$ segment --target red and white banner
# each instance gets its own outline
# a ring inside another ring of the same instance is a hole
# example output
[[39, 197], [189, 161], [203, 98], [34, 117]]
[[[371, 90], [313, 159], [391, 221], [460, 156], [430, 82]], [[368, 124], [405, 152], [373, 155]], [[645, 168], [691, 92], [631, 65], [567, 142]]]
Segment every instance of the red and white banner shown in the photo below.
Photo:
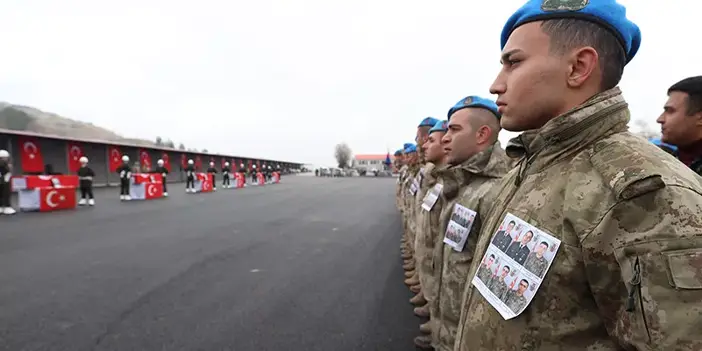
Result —
[[161, 159], [163, 160], [164, 166], [170, 173], [171, 170], [171, 166], [168, 153], [163, 152]]
[[263, 173], [261, 172], [259, 172], [257, 173], [258, 185], [265, 185], [265, 178]]
[[237, 188], [243, 188], [245, 184], [246, 180], [245, 178], [245, 174], [240, 172], [236, 172], [238, 173], [235, 173], [236, 185]]
[[130, 183], [130, 197], [134, 200], [145, 200], [161, 198], [163, 197], [163, 183], [162, 185], [163, 178], [161, 174], [157, 173], [137, 173], [132, 175]]
[[79, 184], [79, 178], [74, 175], [23, 175], [12, 177], [12, 187], [14, 191], [28, 190], [47, 187], [62, 188], [77, 188]]
[[148, 151], [143, 149], [142, 148], [139, 152], [139, 158], [140, 166], [141, 166], [143, 170], [145, 166], [147, 170], [151, 170], [152, 168], [152, 164], [151, 157]]
[[109, 164], [109, 168], [110, 172], [116, 172], [118, 168], [122, 165], [122, 160], [121, 162], [122, 155], [118, 147], [114, 146], [109, 146], [108, 149]]
[[28, 137], [21, 136], [17, 138], [20, 149], [22, 172], [44, 172], [44, 163], [39, 144], [37, 139]]
[[210, 173], [196, 173], [195, 188], [196, 192], [213, 192], [213, 175]]
[[84, 156], [84, 152], [80, 144], [72, 142], [68, 142], [67, 145], [67, 152], [68, 164], [69, 172], [76, 172], [81, 168], [80, 157]]
[[280, 173], [278, 172], [273, 172], [272, 179], [273, 177], [273, 182], [277, 184], [278, 183], [280, 182]]
[[23, 190], [18, 193], [18, 200], [20, 209], [27, 211], [37, 211], [44, 212], [68, 209], [72, 209], [76, 207], [76, 187], [68, 187], [56, 188], [44, 187], [42, 188], [38, 188]]

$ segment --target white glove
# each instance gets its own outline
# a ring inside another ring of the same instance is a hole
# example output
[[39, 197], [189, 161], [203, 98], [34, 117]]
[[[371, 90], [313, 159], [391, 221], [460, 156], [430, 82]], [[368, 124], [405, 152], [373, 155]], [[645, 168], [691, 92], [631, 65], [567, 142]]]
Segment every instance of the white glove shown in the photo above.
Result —
[[4, 178], [5, 182], [9, 183], [12, 175], [11, 172], [7, 172], [9, 173], [5, 174]]

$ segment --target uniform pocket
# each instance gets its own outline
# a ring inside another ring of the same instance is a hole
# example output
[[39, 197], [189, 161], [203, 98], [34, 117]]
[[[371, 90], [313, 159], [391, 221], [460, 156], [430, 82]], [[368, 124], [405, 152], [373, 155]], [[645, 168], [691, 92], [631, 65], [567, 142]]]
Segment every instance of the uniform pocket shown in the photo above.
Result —
[[623, 277], [628, 289], [628, 294], [625, 306], [624, 319], [628, 319], [630, 330], [624, 333], [630, 335], [634, 344], [645, 343], [657, 349], [674, 348], [676, 340], [689, 342], [698, 338], [694, 336], [702, 327], [702, 253], [702, 248], [698, 240], [677, 240], [642, 243], [630, 246], [624, 249], [629, 267], [622, 266]]

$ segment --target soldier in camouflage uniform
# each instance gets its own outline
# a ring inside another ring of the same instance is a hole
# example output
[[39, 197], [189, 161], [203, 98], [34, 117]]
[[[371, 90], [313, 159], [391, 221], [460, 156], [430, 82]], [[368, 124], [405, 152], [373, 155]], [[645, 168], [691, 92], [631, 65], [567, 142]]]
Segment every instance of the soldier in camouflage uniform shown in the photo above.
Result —
[[[521, 313], [506, 319], [473, 284], [467, 283], [454, 350], [702, 350], [702, 188], [699, 176], [666, 152], [628, 131], [630, 112], [618, 85], [625, 64], [634, 57], [641, 39], [639, 29], [625, 17], [625, 8], [611, 0], [530, 1], [510, 18], [502, 33], [503, 67], [491, 88], [502, 113], [501, 125], [505, 130], [523, 132], [507, 145], [507, 154], [520, 160], [498, 185], [498, 195], [488, 216], [484, 220], [474, 255], [482, 258], [492, 238], [509, 213], [560, 241], [559, 247], [550, 253], [553, 261], [540, 284], [530, 284], [529, 293], [532, 298]], [[475, 260], [469, 278], [475, 274], [479, 260]]]
[[702, 76], [697, 76], [684, 79], [668, 88], [668, 100], [664, 107], [664, 111], [656, 121], [661, 124], [662, 134], [662, 142], [678, 147], [674, 153], [680, 160], [698, 174], [702, 176]]
[[[429, 130], [439, 121], [434, 118], [428, 117], [422, 120], [418, 126], [415, 140], [417, 140], [418, 144], [415, 149], [417, 150], [418, 158], [417, 166], [419, 170], [415, 174], [411, 185], [410, 185], [407, 203], [409, 233], [408, 237], [409, 243], [412, 248], [412, 261], [414, 262], [414, 248], [416, 237], [416, 218], [419, 207], [418, 202], [422, 198], [418, 198], [419, 193], [423, 185], [427, 171], [423, 149], [419, 145], [423, 144], [427, 139]], [[420, 290], [419, 283], [419, 278], [416, 271], [416, 263], [414, 263], [411, 271], [406, 272], [406, 277], [405, 284], [409, 286], [411, 291], [418, 294]], [[418, 316], [422, 317], [426, 315], [420, 313]]]
[[427, 163], [425, 181], [417, 198], [422, 200], [418, 203], [417, 225], [418, 229], [415, 244], [416, 251], [417, 269], [421, 292], [409, 301], [418, 306], [414, 313], [418, 315], [425, 315], [431, 319], [420, 326], [420, 332], [427, 334], [416, 337], [414, 341], [416, 346], [423, 349], [431, 349], [431, 332], [432, 322], [428, 302], [433, 300], [436, 288], [434, 282], [432, 258], [434, 248], [440, 238], [439, 233], [439, 217], [443, 203], [440, 196], [443, 185], [442, 175], [446, 171], [445, 152], [443, 148], [442, 139], [447, 129], [447, 121], [438, 121], [434, 127], [430, 129], [427, 141], [422, 145]]
[[[470, 96], [461, 100], [449, 110], [449, 125], [444, 140], [448, 163], [453, 165], [444, 177], [443, 206], [439, 222], [440, 244], [436, 245], [434, 257], [434, 265], [437, 289], [436, 296], [431, 306], [432, 312], [435, 322], [432, 335], [432, 345], [437, 350], [451, 350], [454, 344], [455, 332], [459, 320], [461, 297], [467, 277], [482, 217], [486, 215], [493, 199], [490, 190], [509, 169], [510, 162], [497, 139], [500, 130], [498, 109], [493, 101], [475, 96]], [[442, 243], [450, 221], [455, 217], [457, 204], [475, 212], [473, 219], [464, 218], [458, 220], [468, 235], [463, 247], [456, 247]]]
[[403, 267], [408, 272], [412, 272], [412, 276], [404, 280], [405, 284], [408, 285], [413, 292], [419, 293], [418, 281], [414, 277], [415, 264], [414, 255], [415, 225], [413, 206], [418, 187], [417, 183], [420, 176], [420, 168], [418, 162], [418, 157], [415, 145], [413, 143], [410, 147], [405, 149], [405, 152], [408, 165], [407, 173], [402, 192], [403, 200], [403, 209], [404, 231], [405, 245], [402, 257], [405, 261]]

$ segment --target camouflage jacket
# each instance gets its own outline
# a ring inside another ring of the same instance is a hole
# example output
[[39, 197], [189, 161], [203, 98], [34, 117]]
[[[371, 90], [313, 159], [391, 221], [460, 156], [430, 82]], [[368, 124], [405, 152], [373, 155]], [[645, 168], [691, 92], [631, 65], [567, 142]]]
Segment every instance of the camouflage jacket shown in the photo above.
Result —
[[[410, 229], [410, 236], [411, 243], [414, 248], [416, 237], [418, 205], [418, 197], [425, 180], [426, 169], [427, 165], [418, 165], [414, 171], [413, 178], [408, 181], [407, 198], [408, 226]], [[416, 182], [416, 191], [412, 195], [412, 183]], [[432, 169], [433, 165], [431, 165]]]
[[[478, 289], [478, 278], [467, 286], [454, 350], [702, 350], [702, 238], [702, 188], [699, 177], [669, 154], [627, 130], [630, 113], [619, 89], [615, 88], [595, 96], [580, 106], [546, 123], [541, 129], [524, 132], [507, 147], [507, 155], [520, 157], [519, 163], [500, 183], [498, 196], [489, 215], [483, 222], [482, 232], [476, 248], [476, 256], [482, 257], [486, 251], [500, 255], [493, 242], [502, 231], [506, 214], [511, 213], [546, 238], [545, 232], [561, 241], [538, 289], [530, 290], [535, 280], [526, 291], [534, 297], [527, 305], [515, 298], [518, 294], [512, 289], [507, 306], [521, 305], [523, 312], [506, 320]], [[474, 260], [469, 278], [482, 266], [480, 260]]]
[[[425, 299], [429, 301], [433, 300], [434, 296], [434, 290], [432, 262], [432, 258], [434, 247], [439, 235], [439, 217], [443, 203], [440, 190], [443, 186], [443, 174], [446, 172], [447, 166], [440, 166], [428, 168], [423, 186], [422, 191], [417, 198], [417, 225], [418, 231], [415, 243], [415, 254], [419, 279]], [[429, 200], [438, 191], [439, 195], [432, 206]]]
[[[495, 191], [490, 191], [509, 170], [511, 162], [498, 142], [490, 148], [476, 155], [462, 164], [451, 168], [444, 177], [444, 191], [441, 196], [443, 204], [436, 230], [442, 234], [437, 236], [437, 242], [434, 252], [433, 268], [436, 276], [436, 298], [430, 307], [436, 324], [432, 334], [433, 345], [436, 350], [452, 350], [460, 314], [461, 299], [480, 228], [481, 218], [487, 215], [488, 210], [492, 204]], [[471, 227], [462, 251], [458, 251], [443, 242], [448, 224], [452, 217], [456, 203], [477, 213], [470, 224], [460, 223]]]

